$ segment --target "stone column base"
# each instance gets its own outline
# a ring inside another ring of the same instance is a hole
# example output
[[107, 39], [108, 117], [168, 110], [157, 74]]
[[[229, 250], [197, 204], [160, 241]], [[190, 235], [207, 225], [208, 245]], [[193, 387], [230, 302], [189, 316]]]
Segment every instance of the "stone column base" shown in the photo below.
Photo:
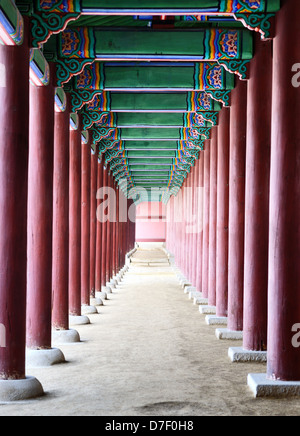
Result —
[[93, 306], [97, 307], [99, 306], [103, 306], [103, 302], [101, 298], [91, 298], [90, 300], [90, 304]]
[[78, 343], [80, 342], [80, 338], [79, 334], [76, 330], [70, 329], [68, 330], [53, 330], [52, 333], [52, 342], [59, 345], [66, 344]]
[[70, 315], [69, 318], [69, 325], [71, 326], [88, 325], [90, 324], [90, 320], [87, 316], [83, 315], [79, 316]]
[[226, 328], [219, 328], [221, 329], [216, 329], [216, 335], [217, 339], [224, 340], [242, 340], [243, 338], [243, 332], [241, 331], [233, 331]]
[[0, 380], [0, 402], [8, 402], [21, 401], [39, 397], [44, 395], [44, 391], [42, 386], [36, 378], [32, 377], [26, 377], [25, 379], [19, 380]]
[[26, 366], [30, 368], [49, 367], [58, 364], [65, 363], [65, 358], [61, 350], [54, 348], [44, 350], [26, 349]]
[[227, 317], [221, 317], [214, 315], [207, 315], [205, 319], [207, 325], [227, 325], [228, 319]]
[[87, 305], [82, 305], [81, 309], [82, 313], [82, 315], [98, 314], [98, 312], [95, 306]]
[[267, 379], [267, 374], [248, 374], [248, 385], [251, 390], [256, 398], [261, 397], [300, 397], [300, 382], [293, 382], [273, 380]]
[[216, 313], [216, 306], [204, 305], [200, 305], [199, 307], [199, 311], [201, 314], [210, 315], [215, 315]]
[[108, 294], [112, 293], [113, 291], [111, 286], [102, 286], [102, 292], [104, 292]]
[[228, 351], [228, 355], [232, 362], [256, 362], [263, 363], [267, 362], [267, 352], [265, 351], [253, 351], [247, 350], [242, 347], [230, 347]]
[[[190, 289], [189, 293], [189, 298], [190, 300], [194, 300], [194, 298], [202, 298], [202, 293], [200, 293], [200, 292], [196, 290], [192, 290], [192, 292]], [[193, 288], [189, 288], [191, 289]]]
[[96, 299], [107, 300], [107, 292], [101, 291], [102, 292], [96, 291], [95, 293]]
[[208, 298], [199, 297], [195, 297], [193, 303], [195, 305], [200, 305], [207, 306], [208, 304]]

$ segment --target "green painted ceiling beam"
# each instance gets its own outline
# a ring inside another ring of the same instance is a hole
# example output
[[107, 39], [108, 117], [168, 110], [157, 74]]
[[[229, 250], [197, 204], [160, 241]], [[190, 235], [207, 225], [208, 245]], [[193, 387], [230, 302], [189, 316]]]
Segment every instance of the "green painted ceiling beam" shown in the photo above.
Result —
[[149, 63], [149, 66], [116, 66], [112, 67], [108, 66], [105, 67], [105, 74], [104, 89], [110, 90], [121, 89], [143, 89], [166, 90], [170, 89], [181, 90], [195, 90], [195, 70], [194, 66], [172, 66], [168, 67], [164, 66], [152, 66]]
[[163, 113], [159, 114], [155, 113], [119, 113], [117, 119], [117, 123], [119, 128], [126, 127], [153, 126], [155, 127], [159, 126], [163, 127], [167, 126], [180, 128], [184, 127], [184, 119], [182, 113]]
[[165, 157], [176, 158], [178, 155], [178, 153], [174, 151], [159, 151], [161, 150], [154, 151], [150, 151], [147, 150], [143, 151], [128, 151], [126, 156], [130, 159], [143, 157], [141, 158], [151, 158], [155, 157], [160, 158]]
[[[163, 168], [163, 166], [159, 164], [157, 165], [150, 165], [142, 164], [138, 164], [134, 166], [133, 167], [131, 171], [131, 172], [135, 171], [152, 172], [156, 172], [156, 174], [160, 174]], [[171, 165], [172, 167], [173, 161], [172, 164], [167, 164], [165, 167], [165, 171], [168, 172], [171, 170]]]
[[[165, 170], [159, 169], [155, 169], [151, 170], [153, 171], [150, 175], [151, 178], [153, 174], [156, 177], [163, 177], [167, 175], [170, 176], [170, 170], [168, 169], [163, 169]], [[137, 170], [136, 168], [132, 168], [131, 173], [133, 177], [144, 176], [150, 177], [149, 176], [149, 172], [146, 170]]]
[[174, 113], [172, 112], [180, 113], [204, 111], [218, 111], [222, 109], [222, 104], [211, 98], [207, 93], [202, 92], [198, 92], [167, 93], [163, 92], [159, 93], [116, 93], [110, 92], [110, 110], [113, 112], [133, 112], [150, 113], [154, 112], [163, 113]]
[[[145, 62], [143, 63], [114, 62], [110, 63], [94, 62], [93, 64], [85, 66], [83, 70], [74, 80], [74, 87], [79, 90], [83, 89], [96, 90], [103, 90], [115, 92], [126, 92], [130, 91], [139, 92], [175, 92], [216, 90], [229, 90], [234, 88], [234, 77], [216, 62], [160, 63]], [[52, 48], [47, 46], [45, 50]]]
[[238, 0], [236, 3], [229, 0], [201, 0], [201, 2], [198, 0], [157, 0], [154, 5], [153, 0], [127, 0], [124, 8], [124, 0], [82, 0], [80, 11], [86, 14], [120, 14], [145, 15], [178, 14], [203, 14], [207, 13], [213, 15], [225, 13], [233, 13], [238, 11], [238, 8], [244, 7], [246, 12], [271, 12], [278, 11], [280, 7], [280, 0], [270, 0], [259, 2], [253, 4], [249, 2]]
[[132, 140], [135, 141], [138, 139], [142, 141], [153, 139], [151, 140], [180, 140], [180, 129], [176, 128], [153, 128], [149, 129], [145, 128], [138, 128], [134, 129], [126, 128], [122, 128], [121, 133], [121, 137], [120, 139], [128, 141]]
[[185, 112], [188, 110], [187, 103], [187, 94], [185, 93], [146, 93], [111, 93], [111, 111], [115, 112], [132, 110], [141, 111], [147, 111], [151, 110], [170, 111], [168, 112], [176, 111]]
[[[62, 57], [71, 58], [77, 58], [98, 59], [102, 61], [172, 61], [195, 61], [242, 60], [250, 60], [253, 55], [253, 35], [246, 30], [232, 29], [196, 29], [166, 29], [161, 30], [146, 28], [131, 29], [105, 28], [91, 27], [93, 28], [72, 28], [60, 33], [60, 53]], [[80, 39], [80, 44], [76, 43]]]
[[172, 141], [125, 141], [125, 150], [156, 150], [178, 150], [178, 142], [179, 141], [176, 140]]
[[[171, 158], [152, 158], [147, 162], [147, 166], [153, 166], [157, 165], [161, 166], [168, 165], [173, 165], [173, 159]], [[134, 165], [145, 164], [145, 159], [139, 158], [129, 158], [128, 161], [129, 161], [129, 165]]]

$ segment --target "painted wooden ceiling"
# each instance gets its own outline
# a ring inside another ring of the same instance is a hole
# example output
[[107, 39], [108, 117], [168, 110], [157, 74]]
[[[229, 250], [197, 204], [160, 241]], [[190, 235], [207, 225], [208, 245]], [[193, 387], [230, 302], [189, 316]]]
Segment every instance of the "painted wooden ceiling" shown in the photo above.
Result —
[[[56, 62], [57, 88], [56, 102], [59, 107], [64, 105], [65, 92], [70, 93], [73, 113], [81, 114], [84, 131], [88, 133], [93, 146], [113, 174], [121, 189], [127, 194], [134, 195], [135, 200], [162, 200], [167, 202], [171, 195], [176, 195], [200, 154], [213, 126], [218, 124], [218, 112], [225, 106], [230, 106], [230, 93], [236, 81], [247, 79], [247, 72], [253, 53], [253, 31], [258, 31], [265, 40], [272, 37], [272, 24], [275, 13], [280, 9], [280, 0], [84, 0], [18, 0], [16, 4], [20, 12], [30, 16], [34, 51], [32, 55], [32, 68], [41, 81], [45, 79], [48, 62]], [[6, 11], [6, 17], [12, 25], [15, 16], [8, 7], [12, 0], [0, 0], [0, 11]]]

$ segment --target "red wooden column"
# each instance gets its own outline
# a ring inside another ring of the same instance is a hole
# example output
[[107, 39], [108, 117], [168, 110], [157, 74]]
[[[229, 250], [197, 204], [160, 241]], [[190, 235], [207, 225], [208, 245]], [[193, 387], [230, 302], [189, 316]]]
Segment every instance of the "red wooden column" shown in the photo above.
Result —
[[230, 153], [229, 204], [229, 257], [228, 266], [229, 270], [228, 291], [228, 329], [231, 331], [243, 331], [243, 295], [244, 273], [244, 228], [245, 206], [245, 166], [246, 144], [246, 123], [247, 101], [247, 82], [243, 81], [237, 80], [236, 86], [231, 95], [230, 137]]
[[193, 222], [192, 245], [192, 255], [193, 261], [192, 278], [192, 282], [196, 288], [197, 276], [198, 249], [197, 245], [198, 239], [198, 195], [199, 173], [199, 158], [195, 164], [194, 170], [193, 187]]
[[70, 340], [78, 341], [79, 337], [78, 333], [69, 329], [69, 229], [69, 194], [70, 142], [70, 115], [69, 96], [65, 112], [55, 112], [54, 135], [54, 181], [53, 204], [53, 252], [52, 263], [53, 267], [52, 274], [52, 297], [53, 301], [52, 316], [52, 324], [55, 331], [55, 340]]
[[112, 223], [111, 223], [109, 214], [111, 206], [111, 200], [110, 191], [112, 187], [112, 179], [111, 174], [109, 169], [108, 171], [107, 187], [108, 189], [107, 191], [108, 195], [108, 211], [106, 227], [107, 228], [106, 239], [106, 274], [105, 279], [106, 277], [106, 283], [110, 282], [111, 276], [111, 272], [112, 252], [112, 246], [111, 242], [112, 232]]
[[120, 201], [119, 192], [119, 188], [116, 182], [116, 197], [117, 201], [116, 210], [116, 242], [115, 251], [116, 249], [115, 258], [115, 262], [116, 274], [118, 274], [120, 269], [119, 261], [119, 257], [120, 237], [120, 231], [119, 212], [119, 208], [120, 204], [119, 199]]
[[[102, 284], [102, 243], [103, 245], [102, 232], [103, 226], [101, 218], [98, 214], [98, 209], [101, 204], [101, 200], [97, 197], [97, 213], [96, 220], [97, 218], [96, 225], [96, 245], [95, 268], [95, 290], [97, 293], [101, 292]], [[95, 156], [97, 157], [97, 191], [102, 188], [103, 184], [103, 163], [98, 159], [98, 155], [96, 152]]]
[[258, 34], [255, 43], [255, 54], [250, 67], [250, 77], [248, 83], [247, 122], [246, 182], [245, 213], [245, 263], [244, 286], [244, 327], [243, 346], [246, 350], [263, 351], [267, 350], [267, 305], [268, 283], [269, 200], [270, 162], [271, 134], [272, 81], [272, 42], [262, 42]]
[[202, 293], [204, 298], [208, 298], [208, 282], [209, 260], [209, 218], [210, 184], [210, 141], [206, 140], [205, 142], [203, 168], [203, 183], [204, 187], [203, 196], [203, 236], [202, 259]]
[[201, 152], [198, 164], [198, 181], [196, 189], [197, 189], [197, 236], [196, 240], [197, 245], [196, 250], [197, 248], [197, 256], [196, 279], [196, 287], [197, 291], [202, 292], [202, 279], [203, 275], [202, 271], [203, 259], [203, 212], [204, 190], [204, 185], [203, 181], [204, 177], [204, 152]]
[[[28, 29], [26, 28], [24, 43], [20, 47], [0, 45], [0, 63], [3, 76], [0, 91], [0, 189], [1, 208], [0, 213], [1, 236], [0, 253], [0, 316], [1, 330], [5, 337], [1, 339], [0, 356], [0, 390], [4, 387], [6, 381], [11, 380], [25, 379], [25, 347], [26, 325], [26, 280], [27, 246], [27, 195], [29, 136], [29, 60]], [[0, 398], [4, 399], [1, 391]]]
[[299, 72], [300, 34], [299, 18], [300, 14], [300, 2], [296, 0], [287, 0], [282, 2], [282, 8], [277, 16], [276, 25], [276, 36], [273, 43], [273, 80], [272, 113], [271, 167], [270, 186], [269, 258], [269, 299], [268, 352], [268, 368], [267, 373], [269, 378], [279, 380], [300, 381], [300, 354], [299, 341], [293, 338], [299, 330], [300, 316], [300, 270], [299, 266], [300, 252], [300, 209], [299, 205], [300, 191], [300, 122], [300, 96], [299, 79], [295, 82], [295, 64]]
[[223, 108], [219, 114], [218, 141], [218, 167], [217, 171], [218, 175], [217, 188], [217, 252], [216, 275], [216, 306], [217, 316], [222, 317], [227, 317], [228, 311], [228, 230], [229, 208], [229, 146], [230, 110], [227, 108]]
[[27, 251], [29, 260], [27, 270], [27, 347], [35, 349], [51, 349], [51, 321], [52, 299], [51, 293], [52, 285], [52, 222], [53, 200], [53, 165], [54, 143], [54, 100], [55, 90], [51, 83], [47, 86], [37, 87], [30, 84], [30, 122], [29, 137], [30, 141], [29, 154], [28, 200], [28, 242]]
[[192, 253], [192, 239], [193, 235], [191, 229], [192, 225], [193, 205], [193, 194], [194, 172], [194, 168], [191, 168], [191, 171], [189, 175], [188, 184], [188, 189], [187, 193], [188, 195], [187, 202], [188, 206], [187, 213], [187, 245], [186, 262], [187, 276], [188, 280], [192, 285], [192, 275], [193, 265], [194, 259]]
[[72, 316], [81, 316], [81, 130], [78, 118], [78, 124], [76, 128], [71, 128], [69, 135], [70, 135], [70, 166], [69, 189], [69, 199], [70, 203], [69, 214], [69, 311]]
[[217, 127], [213, 127], [211, 131], [210, 163], [210, 201], [209, 224], [209, 264], [208, 287], [208, 293], [209, 305], [216, 306], [216, 238], [217, 216], [217, 177], [218, 143], [218, 138]]
[[[103, 220], [102, 225], [102, 250], [101, 263], [102, 261], [101, 276], [102, 286], [106, 287], [106, 267], [107, 247], [107, 222], [103, 222], [106, 220]], [[103, 188], [107, 188], [108, 182], [108, 169], [104, 167], [103, 170]]]
[[[43, 366], [63, 362], [65, 358], [60, 351], [51, 349], [52, 337], [51, 319], [52, 307], [52, 235], [53, 201], [53, 173], [54, 151], [54, 103], [55, 89], [51, 81], [48, 85], [37, 87], [30, 84], [30, 94], [29, 163], [28, 192], [28, 242], [27, 252], [28, 256], [27, 275], [27, 347], [31, 350], [27, 356], [27, 362], [36, 366]], [[53, 79], [51, 70], [51, 80]]]
[[91, 299], [90, 290], [90, 229], [91, 207], [91, 155], [91, 144], [89, 140], [87, 141], [83, 141], [81, 145], [81, 165], [82, 163], [81, 172], [81, 304], [84, 306], [90, 306], [90, 297]]
[[189, 256], [189, 252], [188, 243], [189, 236], [187, 230], [188, 225], [189, 207], [189, 194], [190, 178], [190, 174], [188, 173], [186, 178], [186, 182], [185, 187], [183, 192], [184, 194], [184, 223], [183, 230], [184, 246], [183, 267], [183, 271], [185, 275], [186, 278], [188, 274], [187, 268], [187, 264]]
[[113, 181], [113, 187], [115, 194], [116, 201], [115, 202], [115, 207], [116, 209], [114, 213], [113, 226], [113, 247], [112, 266], [112, 277], [116, 277], [115, 276], [117, 273], [117, 266], [116, 257], [117, 245], [116, 247], [117, 239], [117, 218], [118, 214], [117, 209], [117, 202], [118, 194], [115, 181]]
[[96, 152], [91, 152], [90, 156], [91, 162], [91, 178], [90, 201], [90, 292], [92, 297], [95, 297], [96, 285], [96, 252], [97, 222], [96, 210], [97, 206], [97, 201], [96, 197], [97, 193], [97, 186], [98, 164], [98, 157]]

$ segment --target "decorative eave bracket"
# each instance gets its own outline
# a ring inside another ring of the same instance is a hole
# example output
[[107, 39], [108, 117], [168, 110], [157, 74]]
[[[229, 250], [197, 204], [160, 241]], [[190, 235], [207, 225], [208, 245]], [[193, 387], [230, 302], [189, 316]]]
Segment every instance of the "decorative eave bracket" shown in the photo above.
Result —
[[72, 21], [76, 21], [82, 14], [77, 12], [71, 13], [61, 14], [56, 12], [50, 13], [41, 12], [39, 13], [33, 13], [31, 16], [31, 21], [32, 29], [31, 27], [32, 37], [32, 46], [40, 49], [42, 45], [48, 41], [52, 34], [58, 34], [64, 31], [68, 25]]
[[238, 75], [238, 77], [242, 80], [248, 80], [249, 78], [249, 72], [250, 60], [229, 60], [231, 61], [225, 60], [219, 60], [218, 63], [223, 67], [230, 73]]
[[238, 21], [242, 22], [244, 26], [250, 30], [255, 31], [260, 33], [263, 40], [273, 39], [275, 34], [275, 18], [276, 14], [274, 13], [267, 14], [245, 13], [235, 13], [234, 18]]

